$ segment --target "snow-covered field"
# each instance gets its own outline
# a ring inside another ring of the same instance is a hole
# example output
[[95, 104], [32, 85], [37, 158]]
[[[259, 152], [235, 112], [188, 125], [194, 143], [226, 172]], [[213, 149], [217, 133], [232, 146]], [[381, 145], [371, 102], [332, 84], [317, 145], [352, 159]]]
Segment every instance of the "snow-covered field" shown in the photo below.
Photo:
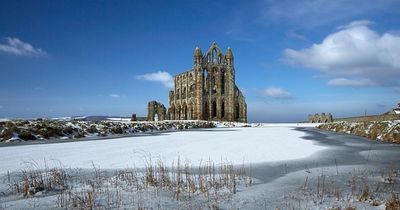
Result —
[[282, 125], [271, 124], [260, 127], [230, 128], [219, 128], [203, 130], [172, 132], [155, 135], [119, 138], [115, 139], [100, 140], [50, 144], [29, 145], [6, 147], [0, 147], [0, 153], [2, 157], [0, 161], [1, 173], [22, 169], [24, 162], [43, 162], [44, 159], [60, 161], [64, 167], [81, 168], [93, 168], [93, 163], [104, 169], [111, 169], [133, 167], [145, 167], [145, 158], [159, 158], [169, 165], [179, 157], [181, 161], [189, 161], [193, 166], [209, 160], [216, 163], [228, 161], [234, 164], [244, 164], [296, 159], [307, 157], [320, 150], [324, 149], [324, 147], [313, 145], [312, 141], [307, 141], [301, 138], [305, 134], [293, 129], [298, 124]]
[[[398, 145], [393, 145], [377, 143], [373, 145], [367, 140], [348, 135], [337, 135], [306, 127], [314, 127], [316, 124], [240, 124], [220, 123], [214, 128], [158, 133], [145, 133], [132, 137], [92, 140], [87, 139], [61, 143], [54, 141], [50, 144], [31, 144], [0, 147], [0, 209], [128, 209], [132, 208], [143, 209], [336, 209], [382, 209], [390, 203], [396, 205], [400, 179]], [[151, 156], [152, 165], [145, 165]], [[307, 134], [308, 139], [303, 138]]]

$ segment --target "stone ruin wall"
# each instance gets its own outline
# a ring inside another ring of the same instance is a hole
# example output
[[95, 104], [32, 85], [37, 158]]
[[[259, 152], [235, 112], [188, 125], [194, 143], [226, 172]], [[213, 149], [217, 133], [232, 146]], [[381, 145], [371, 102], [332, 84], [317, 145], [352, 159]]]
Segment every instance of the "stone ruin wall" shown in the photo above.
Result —
[[326, 114], [324, 113], [318, 114], [318, 113], [313, 115], [311, 114], [309, 115], [308, 120], [309, 123], [326, 123], [333, 122], [333, 117], [331, 113]]
[[148, 104], [148, 110], [147, 121], [160, 121], [167, 120], [166, 114], [166, 110], [165, 106], [161, 103], [156, 101], [150, 101]]

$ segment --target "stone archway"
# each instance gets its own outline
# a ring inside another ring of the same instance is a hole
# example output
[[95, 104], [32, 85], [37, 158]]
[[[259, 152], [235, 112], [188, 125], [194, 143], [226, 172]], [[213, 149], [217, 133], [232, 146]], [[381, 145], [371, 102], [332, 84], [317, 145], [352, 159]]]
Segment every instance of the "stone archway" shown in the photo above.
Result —
[[187, 120], [188, 116], [187, 118], [188, 112], [188, 111], [186, 103], [184, 103], [182, 107], [182, 120]]
[[217, 106], [216, 101], [214, 101], [212, 102], [211, 113], [211, 119], [218, 117], [217, 116]]
[[159, 121], [159, 118], [157, 113], [155, 113], [154, 116], [154, 121]]
[[209, 106], [207, 102], [205, 102], [204, 107], [203, 111], [204, 109], [203, 116], [203, 120], [208, 120], [209, 118]]

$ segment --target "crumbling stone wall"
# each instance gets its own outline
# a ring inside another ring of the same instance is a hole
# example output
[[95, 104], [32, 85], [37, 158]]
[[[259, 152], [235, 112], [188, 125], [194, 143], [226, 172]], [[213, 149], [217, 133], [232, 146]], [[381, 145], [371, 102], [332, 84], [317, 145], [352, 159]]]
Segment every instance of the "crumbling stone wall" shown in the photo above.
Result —
[[156, 101], [150, 101], [148, 104], [148, 110], [147, 121], [160, 121], [167, 120], [166, 116], [166, 110], [165, 106], [161, 103]]
[[326, 114], [324, 113], [318, 114], [318, 113], [313, 115], [311, 114], [309, 115], [308, 120], [309, 123], [324, 123], [333, 122], [333, 117], [331, 113]]

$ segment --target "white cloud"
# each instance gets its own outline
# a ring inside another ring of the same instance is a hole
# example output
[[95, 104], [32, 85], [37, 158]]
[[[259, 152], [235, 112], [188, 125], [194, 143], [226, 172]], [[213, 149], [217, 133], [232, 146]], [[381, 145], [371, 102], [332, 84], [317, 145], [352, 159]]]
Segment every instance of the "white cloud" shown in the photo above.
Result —
[[109, 94], [110, 97], [115, 98], [119, 98], [122, 97], [118, 94]]
[[333, 79], [329, 81], [328, 80], [328, 85], [331, 86], [336, 86], [338, 87], [343, 86], [360, 87], [371, 86], [375, 84], [368, 79], [353, 79], [339, 78], [335, 78], [337, 79]]
[[363, 20], [361, 21], [356, 21], [341, 27], [342, 29], [329, 35], [320, 44], [314, 44], [308, 48], [299, 50], [285, 49], [283, 60], [292, 65], [299, 65], [318, 70], [335, 78], [327, 84], [335, 86], [364, 86], [375, 85], [396, 87], [400, 86], [400, 58], [400, 36], [388, 32], [381, 35], [369, 28], [370, 21]]
[[357, 21], [353, 21], [348, 24], [337, 27], [337, 29], [347, 29], [359, 26], [366, 26], [374, 24], [375, 22], [367, 20], [355, 20]]
[[157, 71], [159, 72], [150, 73], [142, 75], [137, 76], [136, 78], [140, 80], [150, 81], [155, 82], [161, 82], [164, 86], [168, 88], [172, 88], [174, 85], [173, 78], [168, 72], [162, 71]]
[[262, 92], [264, 96], [265, 96], [276, 99], [288, 99], [292, 98], [292, 95], [287, 91], [281, 88], [278, 88], [273, 87], [265, 89]]
[[5, 39], [5, 43], [1, 44], [0, 45], [0, 52], [8, 53], [20, 56], [47, 56], [47, 53], [43, 50], [39, 48], [34, 48], [31, 44], [24, 42], [17, 38], [10, 37], [6, 37]]

